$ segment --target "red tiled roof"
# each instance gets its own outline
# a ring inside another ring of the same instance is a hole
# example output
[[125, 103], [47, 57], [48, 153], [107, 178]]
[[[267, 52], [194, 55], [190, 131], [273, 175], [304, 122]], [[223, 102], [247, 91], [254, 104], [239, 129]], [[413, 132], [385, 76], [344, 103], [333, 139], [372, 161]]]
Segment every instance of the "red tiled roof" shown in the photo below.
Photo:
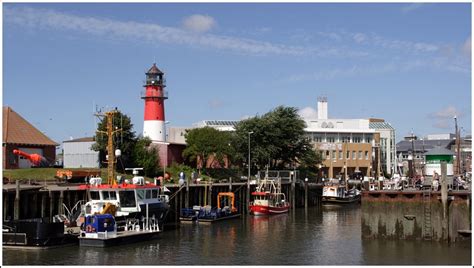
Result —
[[3, 143], [17, 144], [40, 145], [51, 145], [55, 146], [60, 145], [53, 141], [32, 125], [17, 113], [7, 106], [3, 106]]

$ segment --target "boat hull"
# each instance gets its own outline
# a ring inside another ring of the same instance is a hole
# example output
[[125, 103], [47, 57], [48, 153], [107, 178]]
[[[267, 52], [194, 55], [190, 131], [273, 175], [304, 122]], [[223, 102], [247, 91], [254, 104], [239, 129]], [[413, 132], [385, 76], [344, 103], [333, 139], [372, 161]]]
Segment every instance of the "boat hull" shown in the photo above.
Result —
[[332, 203], [337, 204], [343, 204], [356, 203], [360, 202], [361, 198], [360, 194], [356, 196], [346, 197], [332, 197], [323, 196], [322, 198], [322, 202], [326, 204]]
[[250, 213], [257, 216], [260, 215], [270, 215], [287, 213], [289, 210], [289, 205], [287, 206], [278, 207], [266, 206], [255, 205], [251, 205], [250, 208]]
[[14, 246], [37, 247], [48, 247], [73, 243], [77, 243], [77, 237], [73, 235], [64, 232], [64, 224], [61, 222], [52, 223], [40, 218], [33, 219], [21, 220], [7, 222], [3, 222], [3, 226], [11, 230], [3, 232], [3, 237], [2, 242], [3, 246]]
[[156, 239], [162, 231], [141, 231], [128, 231], [120, 232], [116, 235], [112, 237], [102, 238], [95, 238], [79, 237], [79, 245], [83, 247], [106, 247], [117, 246], [149, 240]]

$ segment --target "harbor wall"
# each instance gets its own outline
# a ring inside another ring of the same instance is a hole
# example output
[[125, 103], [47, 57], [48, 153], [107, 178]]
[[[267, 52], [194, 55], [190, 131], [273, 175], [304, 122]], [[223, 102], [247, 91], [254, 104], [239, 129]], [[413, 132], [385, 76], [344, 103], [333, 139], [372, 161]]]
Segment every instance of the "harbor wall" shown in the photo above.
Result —
[[[46, 185], [30, 184], [26, 181], [16, 184], [3, 184], [3, 198], [2, 202], [3, 212], [3, 220], [25, 219], [36, 218], [48, 218], [51, 220], [56, 214], [67, 214], [67, 209], [71, 210], [79, 201], [87, 199], [87, 194], [85, 190], [78, 189], [78, 185]], [[169, 189], [170, 203], [170, 210], [168, 216], [168, 222], [177, 223], [179, 219], [180, 208], [191, 207], [195, 205], [203, 206], [207, 204], [214, 207], [217, 206], [217, 196], [219, 192], [234, 192], [235, 196], [235, 205], [240, 212], [245, 213], [248, 200], [246, 198], [247, 184], [243, 182], [233, 183], [197, 184], [192, 184], [182, 187], [178, 185], [165, 185]], [[291, 203], [294, 194], [295, 207], [301, 207], [305, 206], [305, 197], [307, 206], [317, 206], [321, 204], [322, 186], [315, 184], [306, 184], [306, 189], [304, 183], [295, 183], [294, 192], [291, 189], [291, 183], [282, 184], [282, 191]], [[250, 191], [254, 191], [257, 185], [250, 185]]]
[[470, 192], [464, 191], [449, 192], [446, 205], [446, 215], [444, 215], [443, 204], [440, 192], [406, 191], [363, 191], [361, 204], [362, 214], [361, 224], [362, 232], [362, 238], [367, 239], [378, 238], [408, 240], [430, 240], [444, 242], [455, 242], [466, 239], [466, 236], [470, 237], [470, 233], [466, 235], [465, 230], [471, 230], [471, 197]]

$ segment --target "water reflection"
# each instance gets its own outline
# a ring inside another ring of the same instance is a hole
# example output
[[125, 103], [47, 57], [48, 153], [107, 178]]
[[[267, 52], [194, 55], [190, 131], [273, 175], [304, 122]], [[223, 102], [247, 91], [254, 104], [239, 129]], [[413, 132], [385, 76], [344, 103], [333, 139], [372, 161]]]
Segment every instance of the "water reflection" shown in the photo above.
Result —
[[3, 249], [3, 263], [11, 265], [23, 264], [32, 265], [292, 265], [355, 265], [374, 264], [378, 265], [393, 264], [471, 264], [471, 248], [469, 243], [452, 247], [442, 244], [421, 241], [415, 242], [405, 241], [361, 240], [361, 212], [359, 206], [324, 206], [296, 210], [286, 214], [271, 216], [245, 216], [241, 218], [212, 224], [184, 225], [179, 229], [164, 232], [158, 239], [123, 246], [107, 248], [82, 248], [74, 246], [45, 250], [11, 250]]

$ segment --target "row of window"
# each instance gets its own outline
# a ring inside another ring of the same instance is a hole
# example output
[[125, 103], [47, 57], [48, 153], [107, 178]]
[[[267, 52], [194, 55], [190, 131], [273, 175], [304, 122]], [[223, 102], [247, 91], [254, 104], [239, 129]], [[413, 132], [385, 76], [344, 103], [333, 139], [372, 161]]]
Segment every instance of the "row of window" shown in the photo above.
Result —
[[[115, 191], [107, 191], [103, 190], [105, 191], [92, 191], [90, 192], [90, 196], [92, 200], [117, 200], [117, 196]], [[158, 198], [159, 193], [158, 189], [141, 189], [137, 190], [137, 195], [139, 199], [154, 199]], [[118, 192], [121, 193], [125, 191], [123, 191]], [[133, 193], [133, 190], [129, 192]]]
[[[350, 160], [351, 159], [355, 160], [357, 159], [364, 160], [362, 159], [369, 160], [370, 155], [369, 151], [346, 151], [346, 159]], [[329, 151], [323, 151], [323, 158], [328, 159], [338, 159], [342, 160], [343, 158], [343, 151], [339, 150], [340, 151], [331, 151], [327, 150]]]
[[309, 140], [313, 142], [321, 143], [325, 142], [326, 143], [340, 143], [338, 142], [345, 143], [372, 143], [373, 138], [371, 134], [364, 134], [366, 135], [356, 134], [351, 135], [349, 134], [337, 134], [317, 133], [308, 133], [306, 134]]

